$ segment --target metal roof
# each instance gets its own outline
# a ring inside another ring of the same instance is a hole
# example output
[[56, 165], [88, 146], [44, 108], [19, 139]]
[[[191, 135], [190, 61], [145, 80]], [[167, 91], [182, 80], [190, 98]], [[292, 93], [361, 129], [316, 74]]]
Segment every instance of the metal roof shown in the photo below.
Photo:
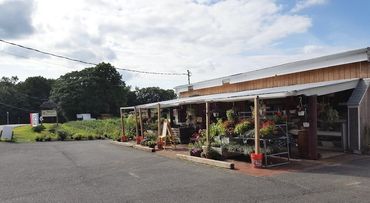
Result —
[[357, 87], [355, 89], [352, 93], [352, 94], [349, 99], [347, 103], [348, 107], [357, 107], [359, 106], [367, 91], [369, 87], [369, 81], [368, 79], [366, 80], [361, 79], [358, 83]]
[[[179, 106], [179, 105], [194, 104], [209, 102], [229, 102], [251, 100], [258, 96], [262, 99], [282, 98], [290, 96], [306, 95], [307, 96], [317, 95], [319, 96], [333, 93], [356, 88], [358, 83], [359, 79], [349, 79], [347, 80], [339, 80], [304, 84], [287, 86], [253, 90], [237, 92], [217, 94], [201, 96], [181, 98], [172, 100], [165, 101], [146, 104], [135, 106], [138, 108], [157, 108], [158, 104], [163, 108]], [[124, 107], [121, 109], [131, 109], [134, 107]]]
[[[352, 63], [363, 61], [370, 61], [370, 48], [368, 47], [366, 48], [358, 49], [335, 54], [320, 57], [311, 59], [293, 62], [271, 67], [261, 69], [238, 74], [228, 76], [194, 83], [190, 84], [193, 90], [212, 87], [217, 86], [221, 86], [225, 80], [230, 83], [230, 84], [244, 82], [264, 78], [300, 72], [305, 71], [313, 70], [328, 67]], [[188, 85], [182, 85], [174, 88], [177, 93], [188, 91]]]

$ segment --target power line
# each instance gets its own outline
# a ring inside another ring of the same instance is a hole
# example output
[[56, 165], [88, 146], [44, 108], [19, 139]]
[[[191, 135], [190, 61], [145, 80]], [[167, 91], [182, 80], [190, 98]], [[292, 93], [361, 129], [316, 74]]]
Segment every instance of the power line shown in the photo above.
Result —
[[[89, 65], [99, 65], [96, 63], [94, 63], [68, 57], [52, 53], [29, 47], [11, 42], [0, 39], [0, 43], [1, 42], [14, 46], [15, 46], [32, 51], [37, 52], [42, 54], [51, 56], [63, 59]], [[115, 67], [116, 69], [126, 71], [144, 74], [164, 75], [185, 75], [189, 77], [190, 77], [188, 73], [179, 73], [161, 72], [143, 71], [139, 70], [124, 68], [119, 68]]]

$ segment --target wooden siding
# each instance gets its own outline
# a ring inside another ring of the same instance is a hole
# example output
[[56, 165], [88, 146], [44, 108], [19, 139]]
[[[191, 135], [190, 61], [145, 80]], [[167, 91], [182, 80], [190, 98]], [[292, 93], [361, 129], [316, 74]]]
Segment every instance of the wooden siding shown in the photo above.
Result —
[[321, 82], [325, 81], [346, 79], [357, 78], [370, 78], [370, 63], [366, 61], [349, 64], [336, 66], [319, 69], [277, 76], [260, 79], [238, 83], [232, 84], [225, 84], [221, 86], [207, 88], [194, 90], [189, 91], [180, 93], [180, 97], [184, 97], [204, 95], [215, 94], [229, 92], [235, 92], [248, 90], [268, 88], [275, 87], [291, 85], [310, 83]]

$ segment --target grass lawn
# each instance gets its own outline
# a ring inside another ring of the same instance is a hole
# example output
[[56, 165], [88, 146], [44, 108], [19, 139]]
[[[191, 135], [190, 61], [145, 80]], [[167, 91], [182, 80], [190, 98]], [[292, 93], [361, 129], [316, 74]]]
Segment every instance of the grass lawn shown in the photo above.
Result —
[[[60, 123], [58, 127], [53, 124], [43, 123], [45, 129], [40, 132], [35, 132], [31, 126], [29, 125], [17, 127], [13, 129], [14, 135], [13, 137], [15, 142], [35, 142], [37, 136], [38, 141], [46, 141], [46, 136], [48, 139], [48, 141], [53, 141], [58, 140], [58, 134], [60, 137], [62, 133], [65, 137], [64, 140], [80, 140], [103, 139], [107, 138], [114, 139], [119, 139], [121, 132], [120, 119], [107, 119], [105, 120], [76, 121], [72, 121], [65, 123], [61, 124]], [[41, 136], [42, 140], [39, 140]]]
[[33, 131], [31, 126], [30, 125], [22, 126], [17, 127], [13, 129], [15, 142], [35, 142], [35, 139], [37, 135], [45, 134], [46, 133], [50, 134], [49, 131], [48, 131], [53, 124], [44, 124], [45, 128], [46, 128], [43, 132], [39, 133]]

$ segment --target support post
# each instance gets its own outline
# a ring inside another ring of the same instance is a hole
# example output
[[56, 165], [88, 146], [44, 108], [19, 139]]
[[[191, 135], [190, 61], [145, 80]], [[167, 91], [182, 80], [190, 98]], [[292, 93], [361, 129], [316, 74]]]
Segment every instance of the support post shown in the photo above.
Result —
[[259, 98], [257, 95], [254, 100], [254, 108], [255, 126], [255, 154], [260, 154], [260, 122], [259, 104]]
[[143, 128], [142, 115], [141, 107], [140, 109], [139, 107], [139, 114], [140, 128], [140, 136], [144, 136], [143, 130], [144, 132]]
[[318, 140], [317, 133], [317, 97], [315, 94], [314, 96], [310, 96], [308, 99], [309, 112], [308, 113], [309, 123], [310, 125], [308, 131], [308, 158], [310, 159], [314, 159], [314, 160], [318, 158], [317, 149]]
[[120, 135], [124, 136], [125, 134], [124, 118], [122, 111], [122, 109], [120, 109], [120, 114], [121, 122], [121, 126], [122, 134]]
[[160, 104], [158, 104], [157, 109], [158, 113], [157, 111], [158, 120], [157, 118], [158, 122], [158, 133], [157, 133], [159, 137], [161, 134], [161, 124], [160, 120], [161, 114]]
[[137, 136], [139, 135], [138, 122], [137, 113], [137, 109], [138, 108], [134, 107], [135, 120], [136, 134], [135, 136]]
[[209, 102], [206, 102], [206, 138], [207, 146], [208, 148], [210, 144], [209, 141], [209, 130], [210, 132], [209, 127], [210, 116], [209, 107]]

